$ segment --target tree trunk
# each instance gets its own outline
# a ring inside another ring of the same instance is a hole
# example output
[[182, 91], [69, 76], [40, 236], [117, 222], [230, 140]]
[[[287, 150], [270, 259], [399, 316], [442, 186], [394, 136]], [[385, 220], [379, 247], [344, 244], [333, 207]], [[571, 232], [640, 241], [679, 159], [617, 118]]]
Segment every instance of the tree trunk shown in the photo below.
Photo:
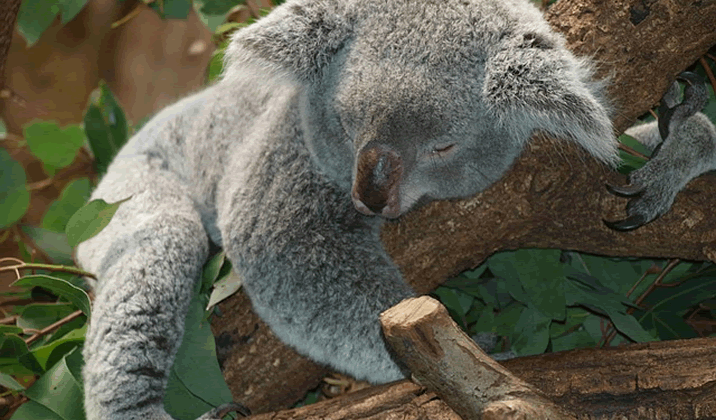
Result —
[[[677, 198], [671, 211], [655, 222], [630, 233], [613, 232], [604, 226], [602, 219], [616, 220], [624, 216], [625, 201], [608, 194], [604, 182], [624, 183], [620, 176], [601, 166], [577, 148], [563, 142], [541, 139], [532, 143], [507, 175], [485, 192], [469, 199], [434, 203], [385, 226], [383, 238], [387, 248], [411, 285], [421, 293], [430, 291], [451, 276], [478, 265], [495, 251], [525, 247], [560, 248], [614, 256], [661, 257], [697, 260], [716, 259], [716, 218], [712, 217], [716, 184], [707, 175], [691, 183]], [[564, 34], [570, 47], [578, 54], [593, 57], [598, 66], [598, 74], [608, 78], [615, 111], [614, 124], [620, 133], [639, 116], [655, 105], [674, 78], [716, 43], [716, 1], [703, 1], [690, 3], [670, 1], [561, 0], [546, 15], [554, 28]], [[219, 341], [225, 376], [235, 398], [257, 412], [286, 407], [300, 398], [308, 387], [318, 384], [325, 371], [282, 344], [251, 311], [246, 296], [241, 293], [220, 305], [224, 316], [214, 320], [213, 327]], [[598, 376], [591, 379], [580, 377], [586, 384], [608, 380]], [[545, 359], [570, 358], [560, 355], [546, 355]], [[621, 374], [612, 372], [613, 377], [622, 382]], [[696, 372], [703, 368], [695, 363], [691, 368]]]

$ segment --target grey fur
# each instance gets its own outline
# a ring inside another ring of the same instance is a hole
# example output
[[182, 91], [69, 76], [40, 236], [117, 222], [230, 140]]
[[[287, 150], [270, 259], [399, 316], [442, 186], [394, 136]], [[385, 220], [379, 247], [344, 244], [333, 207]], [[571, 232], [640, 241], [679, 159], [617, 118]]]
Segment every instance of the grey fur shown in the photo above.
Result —
[[552, 32], [537, 10], [525, 0], [396, 0], [372, 2], [361, 0], [291, 0], [232, 38], [224, 78], [215, 85], [164, 110], [131, 139], [121, 151], [92, 197], [113, 201], [132, 196], [102, 233], [79, 246], [77, 255], [81, 265], [99, 276], [95, 309], [84, 352], [87, 419], [168, 419], [161, 402], [168, 372], [181, 337], [189, 298], [211, 241], [223, 246], [242, 280], [256, 310], [282, 340], [317, 361], [362, 379], [381, 383], [404, 377], [404, 372], [392, 360], [381, 337], [377, 314], [414, 293], [384, 250], [378, 235], [383, 220], [368, 214], [396, 217], [429, 200], [470, 196], [486, 188], [506, 172], [534, 131], [542, 130], [578, 143], [600, 160], [615, 163], [616, 143], [599, 84], [590, 81], [589, 67], [565, 49], [563, 38]]

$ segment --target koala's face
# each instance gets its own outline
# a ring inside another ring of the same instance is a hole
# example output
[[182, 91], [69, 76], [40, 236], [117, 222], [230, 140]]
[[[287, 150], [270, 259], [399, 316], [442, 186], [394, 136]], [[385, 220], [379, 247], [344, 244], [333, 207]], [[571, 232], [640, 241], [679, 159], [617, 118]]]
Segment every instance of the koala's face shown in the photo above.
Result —
[[366, 66], [347, 66], [337, 90], [334, 103], [336, 116], [352, 148], [354, 159], [351, 166], [351, 197], [357, 209], [364, 214], [394, 218], [403, 214], [416, 204], [430, 200], [470, 196], [483, 190], [499, 178], [510, 166], [519, 146], [509, 135], [498, 127], [480, 102], [481, 79], [477, 73], [472, 77], [450, 76], [442, 72], [432, 73], [430, 68], [396, 68], [391, 64], [376, 64]]
[[[401, 34], [423, 23], [418, 18], [415, 22], [399, 22], [404, 26], [385, 29], [385, 20], [374, 27], [358, 27], [356, 35], [336, 54], [309, 106], [317, 110], [311, 122], [324, 134], [317, 137], [325, 139], [312, 147], [314, 156], [334, 167], [334, 172], [350, 178], [351, 197], [357, 209], [364, 214], [394, 218], [403, 214], [416, 205], [431, 200], [469, 196], [485, 189], [506, 171], [519, 151], [520, 145], [501, 129], [483, 102], [484, 54], [477, 45], [461, 45], [453, 39], [427, 39], [423, 36]], [[421, 43], [433, 44], [428, 50]]]

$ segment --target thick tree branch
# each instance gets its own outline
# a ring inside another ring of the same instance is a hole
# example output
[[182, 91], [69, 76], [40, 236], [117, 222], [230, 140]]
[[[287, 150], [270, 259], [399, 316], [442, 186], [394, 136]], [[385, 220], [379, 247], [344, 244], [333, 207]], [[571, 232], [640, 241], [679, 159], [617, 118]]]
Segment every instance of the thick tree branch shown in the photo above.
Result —
[[[542, 247], [568, 249], [615, 256], [672, 257], [695, 260], [716, 259], [716, 220], [711, 217], [716, 186], [707, 176], [694, 181], [678, 197], [671, 212], [652, 224], [630, 233], [608, 231], [601, 219], [617, 219], [624, 214], [625, 201], [609, 195], [603, 186], [606, 181], [620, 183], [619, 176], [599, 165], [575, 147], [548, 140], [540, 140], [533, 143], [504, 179], [482, 194], [467, 200], [434, 203], [391, 224], [384, 231], [384, 243], [410, 283], [420, 292], [430, 291], [450, 276], [478, 265], [495, 251], [523, 247]], [[549, 11], [548, 18], [554, 27], [565, 35], [571, 48], [579, 54], [594, 57], [600, 74], [610, 77], [610, 93], [615, 105], [615, 124], [619, 132], [655, 104], [674, 77], [716, 44], [716, 2], [702, 2], [598, 0], [561, 0]], [[236, 398], [257, 412], [278, 408], [292, 403], [309, 384], [316, 384], [324, 371], [281, 344], [248, 308], [249, 302], [242, 293], [222, 305], [223, 317], [214, 323], [214, 330], [219, 337], [226, 378]]]

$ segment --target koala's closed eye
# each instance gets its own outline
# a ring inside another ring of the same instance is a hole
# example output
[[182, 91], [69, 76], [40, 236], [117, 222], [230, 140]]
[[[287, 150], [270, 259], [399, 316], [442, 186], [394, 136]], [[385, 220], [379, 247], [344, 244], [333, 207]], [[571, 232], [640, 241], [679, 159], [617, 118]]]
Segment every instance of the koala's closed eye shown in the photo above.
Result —
[[434, 146], [430, 153], [433, 156], [443, 157], [447, 157], [457, 152], [458, 147], [456, 143], [451, 143], [447, 144], [441, 144]]

